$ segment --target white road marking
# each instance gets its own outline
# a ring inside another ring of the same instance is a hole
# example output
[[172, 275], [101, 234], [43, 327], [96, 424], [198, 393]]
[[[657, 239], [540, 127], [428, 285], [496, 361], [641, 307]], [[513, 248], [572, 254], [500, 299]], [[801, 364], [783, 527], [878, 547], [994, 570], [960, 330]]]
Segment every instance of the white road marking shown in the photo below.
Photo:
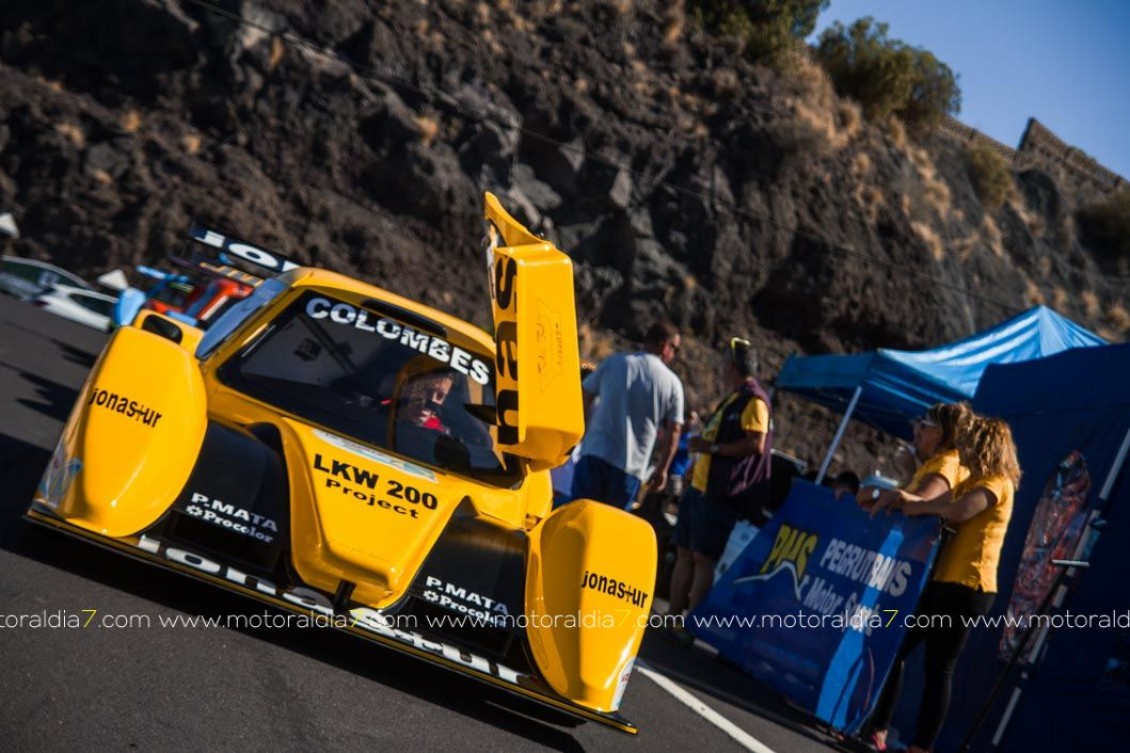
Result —
[[691, 693], [669, 678], [652, 669], [637, 659], [635, 669], [713, 725], [717, 727], [743, 747], [755, 753], [774, 753], [771, 749], [750, 735], [735, 724], [708, 706]]

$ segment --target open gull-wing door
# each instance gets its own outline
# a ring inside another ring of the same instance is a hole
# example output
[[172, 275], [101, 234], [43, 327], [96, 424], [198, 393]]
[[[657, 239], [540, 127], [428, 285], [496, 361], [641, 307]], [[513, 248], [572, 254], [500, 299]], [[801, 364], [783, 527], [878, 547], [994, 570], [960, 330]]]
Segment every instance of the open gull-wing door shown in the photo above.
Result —
[[571, 260], [550, 242], [535, 236], [506, 212], [493, 194], [485, 193], [484, 217], [487, 225], [486, 250], [495, 332], [498, 442], [510, 453], [528, 460], [533, 471], [560, 466], [583, 434], [584, 424]]

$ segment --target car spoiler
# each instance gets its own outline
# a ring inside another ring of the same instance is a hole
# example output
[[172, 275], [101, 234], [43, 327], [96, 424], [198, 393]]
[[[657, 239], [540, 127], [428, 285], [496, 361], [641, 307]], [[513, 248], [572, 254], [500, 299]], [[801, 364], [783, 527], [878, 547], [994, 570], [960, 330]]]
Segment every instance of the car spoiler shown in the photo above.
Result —
[[[216, 231], [194, 222], [189, 229], [189, 255], [187, 259], [174, 259], [180, 264], [256, 285], [262, 278], [275, 276], [300, 266], [287, 258], [240, 239]], [[231, 272], [246, 274], [249, 279], [241, 280]]]

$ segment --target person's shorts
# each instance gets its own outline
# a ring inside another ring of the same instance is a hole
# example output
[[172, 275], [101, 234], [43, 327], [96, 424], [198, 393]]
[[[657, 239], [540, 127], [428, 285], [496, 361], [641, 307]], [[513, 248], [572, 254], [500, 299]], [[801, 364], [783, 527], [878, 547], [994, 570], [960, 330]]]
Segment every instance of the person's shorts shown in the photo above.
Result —
[[641, 481], [600, 458], [585, 454], [576, 462], [572, 484], [572, 499], [586, 498], [606, 503], [627, 510], [641, 488]]
[[710, 501], [703, 493], [692, 486], [687, 486], [679, 503], [678, 518], [674, 529], [673, 540], [677, 546], [688, 549], [713, 561], [717, 561], [724, 551], [731, 532], [742, 511], [740, 505], [725, 505]]

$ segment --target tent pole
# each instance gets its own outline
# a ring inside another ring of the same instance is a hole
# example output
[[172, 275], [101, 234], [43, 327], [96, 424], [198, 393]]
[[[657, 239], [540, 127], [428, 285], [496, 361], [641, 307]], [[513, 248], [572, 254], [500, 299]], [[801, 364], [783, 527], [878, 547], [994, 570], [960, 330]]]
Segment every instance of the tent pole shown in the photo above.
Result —
[[862, 392], [862, 384], [855, 389], [855, 390], [821, 466], [815, 482], [817, 484], [821, 484], [824, 479], [832, 460], [833, 454], [840, 442], [853, 413]]
[[1102, 489], [1099, 496], [1100, 503], [1105, 503], [1109, 497], [1110, 493], [1130, 449], [1130, 429], [1128, 429], [1116, 457], [1106, 478]]

